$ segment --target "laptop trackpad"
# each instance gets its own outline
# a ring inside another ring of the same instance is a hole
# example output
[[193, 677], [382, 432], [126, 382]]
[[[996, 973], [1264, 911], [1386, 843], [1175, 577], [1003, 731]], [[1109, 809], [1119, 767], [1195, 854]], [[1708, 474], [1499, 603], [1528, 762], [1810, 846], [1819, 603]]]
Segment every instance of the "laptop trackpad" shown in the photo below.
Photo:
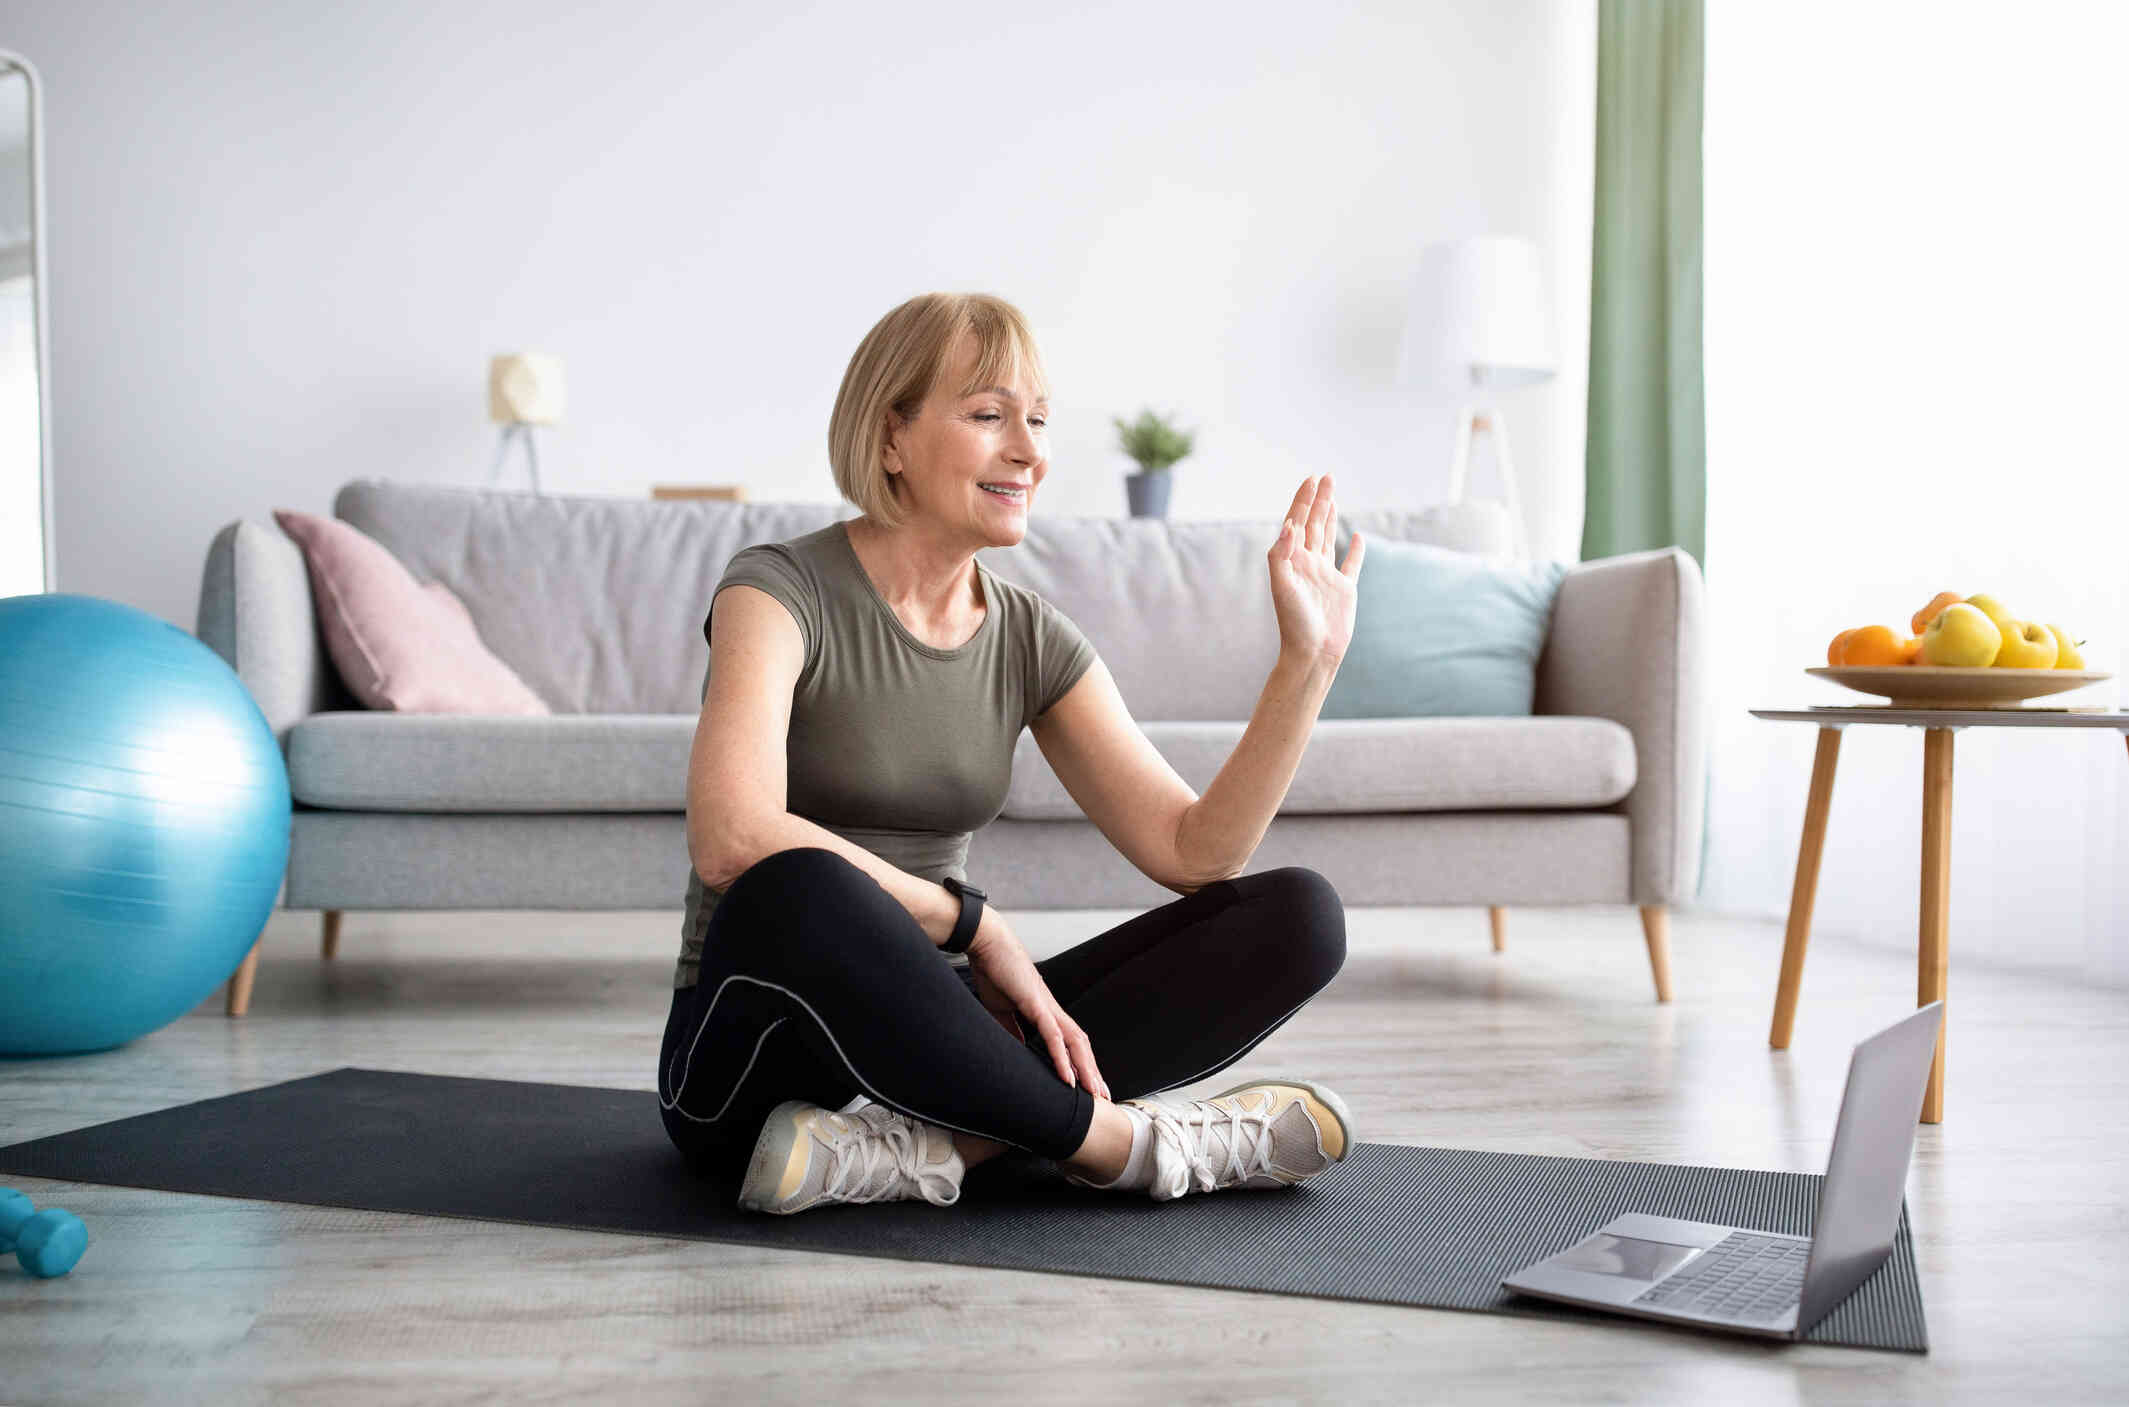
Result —
[[1551, 1258], [1550, 1264], [1584, 1272], [1609, 1275], [1641, 1281], [1656, 1281], [1698, 1253], [1702, 1248], [1661, 1242], [1600, 1232]]

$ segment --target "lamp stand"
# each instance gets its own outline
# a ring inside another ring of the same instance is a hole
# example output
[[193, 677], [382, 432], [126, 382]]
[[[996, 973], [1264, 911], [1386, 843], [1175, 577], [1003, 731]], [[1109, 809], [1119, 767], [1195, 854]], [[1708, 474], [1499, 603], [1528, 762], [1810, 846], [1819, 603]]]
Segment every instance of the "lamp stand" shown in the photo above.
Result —
[[1505, 502], [1509, 512], [1517, 556], [1527, 558], [1529, 554], [1505, 424], [1497, 408], [1466, 403], [1459, 413], [1448, 490], [1448, 502], [1463, 503], [1474, 431], [1486, 431], [1492, 434]]
[[501, 433], [496, 456], [491, 468], [489, 485], [493, 487], [499, 480], [504, 462], [513, 439], [521, 438], [525, 448], [532, 493], [540, 494], [536, 449], [532, 425], [521, 422], [514, 422], [505, 425]]

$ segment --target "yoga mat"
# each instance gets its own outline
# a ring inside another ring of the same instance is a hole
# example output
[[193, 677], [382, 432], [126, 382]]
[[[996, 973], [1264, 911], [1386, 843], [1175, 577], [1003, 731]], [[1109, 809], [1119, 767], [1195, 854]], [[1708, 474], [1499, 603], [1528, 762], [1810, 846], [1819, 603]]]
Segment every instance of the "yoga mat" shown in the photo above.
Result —
[[[732, 1187], [697, 1179], [664, 1136], [654, 1092], [343, 1069], [0, 1148], [0, 1173], [224, 1196], [852, 1254], [1588, 1321], [1621, 1332], [1661, 1326], [1502, 1292], [1497, 1281], [1630, 1210], [1802, 1235], [1811, 1232], [1819, 1175], [1361, 1143], [1340, 1163], [1289, 1190], [1198, 1193], [1170, 1202], [1071, 1186], [1051, 1162], [1017, 1149], [970, 1172], [954, 1207], [912, 1202], [830, 1206], [786, 1217], [740, 1211]], [[1809, 1335], [1808, 1342], [1926, 1352], [1926, 1331], [1905, 1205], [1892, 1257]]]

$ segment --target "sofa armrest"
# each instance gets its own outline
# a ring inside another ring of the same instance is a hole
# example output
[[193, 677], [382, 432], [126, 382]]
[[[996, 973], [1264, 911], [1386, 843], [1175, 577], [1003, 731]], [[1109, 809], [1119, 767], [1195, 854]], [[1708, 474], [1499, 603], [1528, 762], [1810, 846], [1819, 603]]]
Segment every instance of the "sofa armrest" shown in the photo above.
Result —
[[203, 572], [196, 635], [230, 665], [255, 700], [285, 752], [288, 730], [304, 716], [329, 709], [359, 708], [338, 675], [320, 633], [306, 562], [300, 548], [276, 527], [240, 520], [223, 527], [211, 542]]
[[1681, 548], [1671, 547], [1583, 562], [1571, 567], [1562, 582], [1537, 669], [1534, 712], [1611, 718], [1628, 728], [1634, 739], [1638, 780], [1621, 805], [1630, 820], [1630, 889], [1633, 902], [1648, 906], [1692, 898], [1698, 884], [1705, 790], [1710, 686], [1702, 573], [1696, 560]]

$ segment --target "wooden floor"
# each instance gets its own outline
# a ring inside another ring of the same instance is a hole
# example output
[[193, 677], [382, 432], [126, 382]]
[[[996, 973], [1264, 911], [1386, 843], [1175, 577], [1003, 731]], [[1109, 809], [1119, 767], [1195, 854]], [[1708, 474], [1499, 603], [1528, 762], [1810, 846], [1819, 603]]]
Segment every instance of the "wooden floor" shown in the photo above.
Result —
[[[1953, 933], [1946, 1123], [1921, 1128], [1909, 1190], [1931, 1338], [1929, 1356], [1757, 1343], [1626, 1321], [1586, 1324], [228, 1200], [17, 1178], [30, 1196], [84, 1216], [93, 1245], [75, 1274], [46, 1283], [0, 1269], [0, 1399], [12, 1403], [148, 1401], [681, 1401], [938, 1402], [1005, 1395], [1031, 1401], [1962, 1402], [2120, 1400], [2128, 1390], [2124, 1092], [2129, 994], [1962, 966]], [[1335, 986], [1218, 1081], [1291, 1071], [1323, 1077], [1345, 1096], [1363, 1140], [1822, 1172], [1852, 1042], [1914, 1007], [1913, 958], [1821, 937], [1809, 956], [1794, 1049], [1767, 1049], [1780, 926], [1675, 915], [1675, 1005], [1654, 1004], [1637, 914], [1609, 908], [1510, 911], [1505, 954], [1491, 953], [1484, 910], [1368, 910], [1349, 913], [1350, 959]], [[334, 964], [318, 961], [316, 915], [275, 916], [248, 1018], [226, 1022], [216, 1001], [130, 1047], [96, 1056], [0, 1063], [0, 1143], [349, 1065], [650, 1089], [679, 915], [351, 914]], [[1106, 912], [1013, 915], [1038, 958], [1124, 917]]]

